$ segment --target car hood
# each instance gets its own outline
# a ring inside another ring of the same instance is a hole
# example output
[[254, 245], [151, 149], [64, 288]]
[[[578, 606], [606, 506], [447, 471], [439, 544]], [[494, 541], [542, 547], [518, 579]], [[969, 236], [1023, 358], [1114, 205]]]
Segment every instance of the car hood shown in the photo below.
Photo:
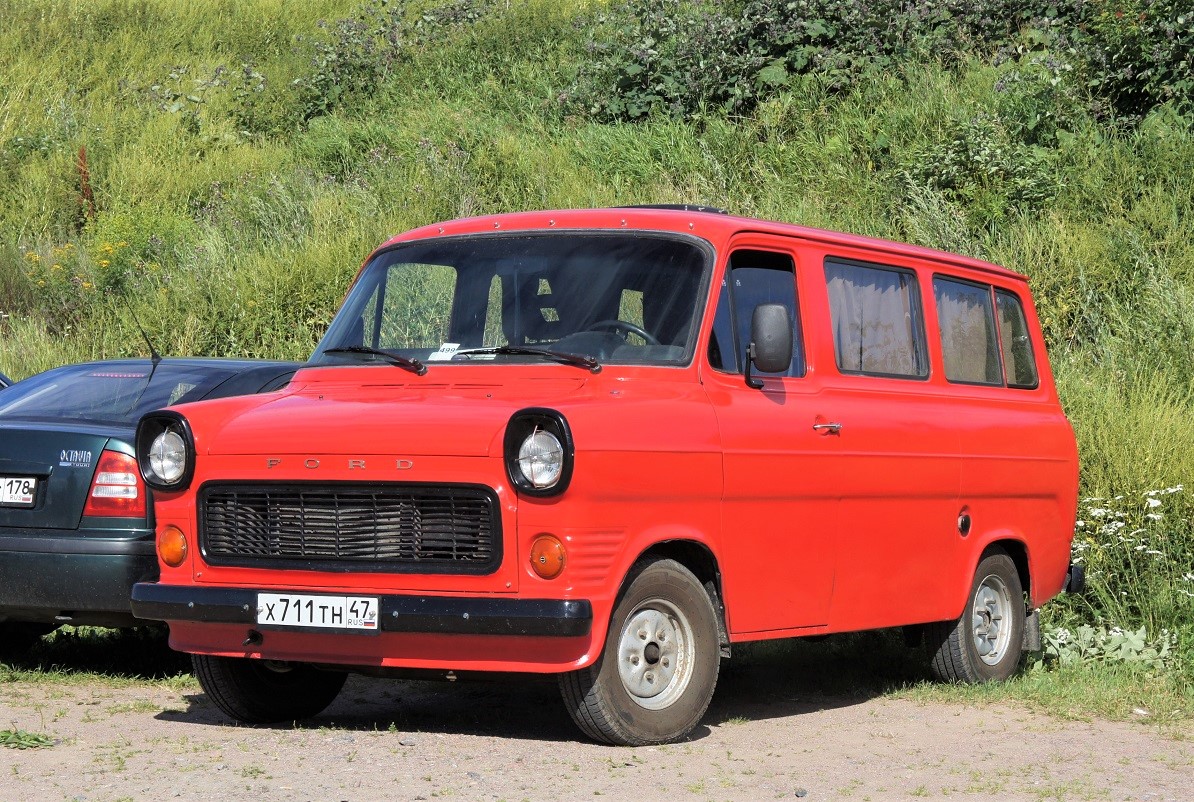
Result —
[[[526, 407], [549, 406], [576, 395], [587, 383], [584, 377], [527, 377], [500, 383], [477, 381], [379, 383], [370, 371], [371, 384], [348, 381], [295, 381], [289, 390], [280, 394], [178, 407], [191, 422], [199, 452], [217, 455], [315, 455], [319, 454], [481, 456], [500, 453], [505, 424], [513, 413]], [[224, 420], [205, 420], [210, 415]]]

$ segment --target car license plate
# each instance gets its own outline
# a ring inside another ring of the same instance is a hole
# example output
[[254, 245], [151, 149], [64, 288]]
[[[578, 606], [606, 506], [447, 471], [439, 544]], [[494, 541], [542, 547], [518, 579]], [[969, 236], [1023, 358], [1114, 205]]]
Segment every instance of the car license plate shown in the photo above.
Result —
[[6, 476], [0, 478], [0, 505], [11, 506], [22, 506], [31, 507], [34, 503], [37, 487], [37, 479], [33, 477], [18, 477]]
[[379, 602], [377, 597], [259, 593], [257, 599], [257, 624], [269, 626], [307, 627], [334, 629], [367, 630], [377, 631], [378, 627]]

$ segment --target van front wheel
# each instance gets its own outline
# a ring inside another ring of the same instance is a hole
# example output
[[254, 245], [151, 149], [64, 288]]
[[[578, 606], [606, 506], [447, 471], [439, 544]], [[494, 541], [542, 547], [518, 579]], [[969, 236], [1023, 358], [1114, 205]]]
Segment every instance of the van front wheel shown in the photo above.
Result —
[[709, 705], [716, 683], [720, 659], [719, 630], [712, 600], [697, 578], [679, 562], [666, 559], [641, 561], [632, 569], [631, 578], [615, 608], [600, 659], [590, 667], [560, 675], [561, 693], [574, 721], [590, 738], [612, 744], [637, 746], [682, 740], [699, 722]]
[[975, 683], [1007, 679], [1016, 672], [1022, 655], [1026, 615], [1022, 586], [1015, 564], [1007, 553], [1001, 550], [994, 550], [978, 564], [966, 606], [960, 618], [955, 621], [928, 625], [927, 632], [930, 644], [936, 648], [931, 667], [934, 674], [941, 681]]

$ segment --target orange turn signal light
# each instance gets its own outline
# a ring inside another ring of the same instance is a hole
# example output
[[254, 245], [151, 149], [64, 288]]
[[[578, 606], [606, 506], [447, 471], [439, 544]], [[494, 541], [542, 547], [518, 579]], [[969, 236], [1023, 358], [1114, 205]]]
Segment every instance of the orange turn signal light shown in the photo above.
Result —
[[531, 546], [530, 553], [530, 560], [533, 571], [540, 577], [546, 579], [551, 579], [559, 575], [563, 570], [566, 560], [566, 556], [564, 547], [560, 540], [552, 535], [543, 534], [536, 537]]
[[177, 526], [169, 525], [163, 529], [158, 538], [157, 545], [159, 555], [163, 563], [171, 567], [178, 567], [185, 561], [189, 550], [186, 536]]

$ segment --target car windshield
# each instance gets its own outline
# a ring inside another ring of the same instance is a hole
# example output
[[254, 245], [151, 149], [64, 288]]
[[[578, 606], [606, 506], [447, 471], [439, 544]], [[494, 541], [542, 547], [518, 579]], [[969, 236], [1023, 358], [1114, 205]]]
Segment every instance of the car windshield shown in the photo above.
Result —
[[235, 373], [231, 369], [160, 363], [155, 369], [147, 362], [130, 364], [94, 364], [72, 365], [47, 371], [14, 384], [0, 395], [0, 422], [17, 419], [43, 421], [66, 420], [105, 424], [132, 425], [146, 412], [177, 403], [199, 399]]
[[638, 232], [564, 232], [528, 235], [490, 235], [417, 241], [382, 252], [366, 267], [311, 360], [323, 364], [367, 363], [395, 365], [386, 355], [417, 361], [409, 370], [446, 364], [547, 361], [594, 369], [598, 363], [680, 365], [691, 360], [703, 294], [711, 263], [710, 250], [693, 238]]

